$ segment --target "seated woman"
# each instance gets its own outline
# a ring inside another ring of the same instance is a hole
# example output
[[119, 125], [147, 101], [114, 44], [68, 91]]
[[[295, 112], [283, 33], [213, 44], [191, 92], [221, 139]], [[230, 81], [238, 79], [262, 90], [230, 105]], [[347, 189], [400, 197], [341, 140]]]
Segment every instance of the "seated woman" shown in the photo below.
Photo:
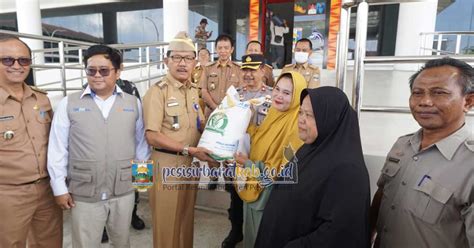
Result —
[[[238, 153], [235, 157], [237, 163], [246, 167], [257, 166], [261, 172], [265, 168], [275, 170], [277, 173], [287, 162], [291, 160], [295, 152], [303, 143], [298, 137], [297, 119], [301, 93], [306, 86], [306, 82], [303, 76], [296, 72], [289, 72], [281, 75], [278, 79], [275, 87], [272, 92], [272, 104], [265, 119], [259, 127], [250, 126], [248, 130], [250, 137], [250, 156], [248, 159], [245, 155]], [[271, 189], [271, 185], [263, 186], [259, 184], [259, 179], [255, 177], [248, 177], [243, 188], [237, 186], [237, 191], [239, 195], [244, 202], [244, 247], [253, 247], [261, 218], [269, 193]]]
[[291, 162], [296, 164], [294, 172], [299, 180], [294, 184], [275, 184], [267, 203], [258, 233], [255, 247], [322, 247], [345, 248], [352, 247], [363, 248], [370, 247], [369, 236], [368, 215], [370, 200], [369, 177], [364, 161], [361, 144], [357, 114], [351, 107], [345, 94], [337, 88], [331, 87], [319, 87], [321, 88], [304, 90], [301, 95], [302, 102], [298, 119], [299, 135], [305, 144], [299, 149]]

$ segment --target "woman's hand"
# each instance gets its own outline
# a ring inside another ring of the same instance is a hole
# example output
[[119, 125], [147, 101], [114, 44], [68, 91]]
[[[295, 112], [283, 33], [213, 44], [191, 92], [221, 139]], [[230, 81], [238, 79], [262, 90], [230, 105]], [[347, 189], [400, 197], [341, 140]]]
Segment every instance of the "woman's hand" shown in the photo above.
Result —
[[247, 161], [249, 161], [249, 159], [247, 155], [239, 152], [238, 152], [234, 154], [234, 158], [237, 163], [238, 166], [243, 167], [244, 167]]

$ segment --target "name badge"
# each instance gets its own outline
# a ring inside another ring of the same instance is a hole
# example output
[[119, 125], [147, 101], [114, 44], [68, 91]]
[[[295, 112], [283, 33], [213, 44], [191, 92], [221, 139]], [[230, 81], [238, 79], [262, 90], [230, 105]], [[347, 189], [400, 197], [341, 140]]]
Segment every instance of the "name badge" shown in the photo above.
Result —
[[14, 118], [14, 116], [0, 116], [0, 121], [7, 121], [15, 119]]

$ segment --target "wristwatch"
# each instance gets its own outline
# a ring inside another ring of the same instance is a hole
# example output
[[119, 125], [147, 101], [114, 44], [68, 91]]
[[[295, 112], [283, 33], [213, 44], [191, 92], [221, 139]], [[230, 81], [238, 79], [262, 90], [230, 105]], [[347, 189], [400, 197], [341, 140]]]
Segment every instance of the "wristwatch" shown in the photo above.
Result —
[[182, 152], [183, 155], [185, 156], [189, 156], [190, 155], [189, 152], [189, 144], [186, 144], [183, 149]]

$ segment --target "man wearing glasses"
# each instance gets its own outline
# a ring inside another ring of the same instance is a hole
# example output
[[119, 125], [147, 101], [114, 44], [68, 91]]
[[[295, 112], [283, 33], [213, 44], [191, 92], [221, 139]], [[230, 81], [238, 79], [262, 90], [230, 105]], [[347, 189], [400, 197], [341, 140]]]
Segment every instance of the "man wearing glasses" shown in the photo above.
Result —
[[50, 136], [48, 159], [48, 168], [51, 178], [51, 185], [58, 205], [63, 209], [71, 209], [72, 225], [72, 247], [100, 247], [103, 227], [106, 226], [112, 247], [130, 247], [129, 230], [134, 202], [134, 191], [132, 184], [131, 160], [147, 160], [149, 156], [149, 149], [144, 136], [144, 132], [141, 106], [139, 100], [134, 96], [123, 92], [115, 83], [120, 76], [122, 64], [121, 54], [114, 49], [103, 45], [90, 46], [84, 57], [88, 84], [85, 90], [67, 96], [60, 102], [53, 120]]
[[31, 61], [31, 49], [16, 37], [7, 35], [0, 35], [0, 175], [0, 247], [26, 247], [26, 242], [31, 247], [62, 247], [62, 214], [60, 208], [56, 206], [49, 182], [49, 176], [46, 167], [46, 161], [48, 138], [52, 115], [52, 108], [45, 92], [25, 84], [25, 80], [29, 73]]
[[202, 161], [214, 161], [209, 156], [210, 151], [204, 148], [196, 147], [201, 136], [200, 132], [204, 127], [204, 116], [199, 105], [198, 86], [191, 82], [191, 74], [196, 63], [196, 56], [194, 44], [185, 32], [180, 32], [169, 44], [165, 63], [169, 69], [167, 74], [162, 80], [151, 86], [145, 95], [143, 101], [145, 130], [148, 143], [153, 149], [151, 158], [155, 163], [155, 180], [154, 185], [149, 192], [153, 221], [153, 241], [154, 247], [173, 247], [189, 248], [193, 247], [194, 208], [199, 178], [170, 177], [166, 178], [164, 171], [190, 168], [193, 156]]

